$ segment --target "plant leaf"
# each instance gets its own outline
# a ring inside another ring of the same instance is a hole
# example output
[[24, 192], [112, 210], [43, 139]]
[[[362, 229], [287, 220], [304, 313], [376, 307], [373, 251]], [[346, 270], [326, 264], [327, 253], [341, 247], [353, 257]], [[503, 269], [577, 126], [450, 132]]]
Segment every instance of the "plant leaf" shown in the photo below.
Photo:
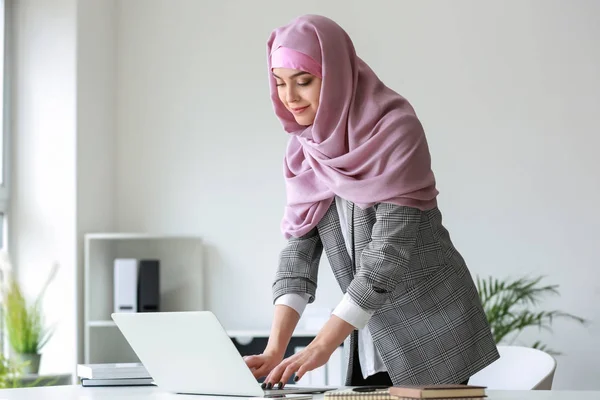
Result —
[[[555, 319], [559, 318], [566, 319], [585, 325], [588, 321], [581, 317], [558, 310], [544, 311], [534, 311], [532, 307], [537, 306], [546, 295], [559, 295], [558, 285], [542, 285], [541, 282], [544, 276], [540, 276], [533, 278], [525, 277], [513, 280], [509, 279], [502, 280], [491, 277], [483, 280], [477, 275], [476, 280], [477, 291], [496, 344], [503, 341], [510, 335], [514, 335], [513, 342], [521, 331], [530, 327], [536, 327], [541, 330], [552, 332], [552, 325]], [[543, 346], [537, 341], [534, 345]], [[555, 355], [559, 353], [552, 351]]]

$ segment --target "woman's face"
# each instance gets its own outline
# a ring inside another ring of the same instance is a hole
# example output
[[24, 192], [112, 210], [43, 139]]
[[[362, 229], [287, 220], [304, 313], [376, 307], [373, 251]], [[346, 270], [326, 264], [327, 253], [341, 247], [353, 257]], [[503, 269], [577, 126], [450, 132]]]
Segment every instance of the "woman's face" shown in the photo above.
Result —
[[279, 98], [283, 104], [294, 116], [297, 123], [304, 126], [308, 126], [313, 123], [319, 106], [320, 93], [322, 80], [315, 76], [306, 72], [298, 70], [285, 68], [274, 68], [272, 72], [276, 82]]

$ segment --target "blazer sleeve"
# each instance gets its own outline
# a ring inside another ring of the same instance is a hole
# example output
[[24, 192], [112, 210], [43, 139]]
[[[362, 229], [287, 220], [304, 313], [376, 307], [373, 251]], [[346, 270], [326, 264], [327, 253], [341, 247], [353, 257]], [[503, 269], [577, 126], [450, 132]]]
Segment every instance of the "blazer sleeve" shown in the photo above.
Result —
[[415, 245], [422, 212], [415, 208], [384, 203], [380, 203], [377, 207], [375, 224], [373, 225], [371, 241], [366, 246], [362, 252], [356, 274], [348, 287], [347, 292], [353, 302], [367, 311], [375, 311], [384, 305], [400, 282], [409, 265], [411, 255]]
[[272, 287], [274, 304], [280, 296], [290, 293], [305, 294], [309, 296], [308, 302], [312, 303], [315, 298], [317, 285], [318, 269], [323, 249], [322, 242], [316, 227], [307, 234], [299, 238], [291, 237], [284, 249], [280, 252], [279, 262], [274, 282]]

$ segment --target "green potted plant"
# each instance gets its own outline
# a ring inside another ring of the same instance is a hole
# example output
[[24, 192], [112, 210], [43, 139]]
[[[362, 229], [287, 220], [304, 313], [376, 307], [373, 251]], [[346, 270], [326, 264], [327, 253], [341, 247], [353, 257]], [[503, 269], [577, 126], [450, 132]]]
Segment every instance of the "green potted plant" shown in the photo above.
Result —
[[4, 354], [0, 353], [0, 389], [42, 386], [50, 386], [56, 384], [59, 379], [50, 379], [42, 377], [38, 377], [28, 382], [23, 382], [21, 378], [23, 377], [23, 369], [26, 365], [23, 363], [19, 363], [14, 360], [7, 357]]
[[[495, 340], [497, 344], [507, 342], [511, 345], [523, 330], [530, 327], [552, 331], [552, 322], [558, 318], [568, 319], [585, 325], [588, 321], [578, 316], [558, 310], [540, 311], [531, 308], [536, 306], [545, 295], [559, 295], [558, 285], [541, 285], [542, 276], [533, 278], [506, 279], [502, 280], [493, 278], [483, 279], [477, 277], [476, 282], [480, 298]], [[549, 348], [538, 340], [530, 346], [556, 355], [561, 354]]]
[[22, 370], [23, 366], [6, 357], [4, 354], [0, 353], [0, 389], [18, 387], [18, 384], [15, 378], [22, 374]]
[[6, 330], [9, 343], [17, 363], [23, 366], [22, 372], [26, 374], [38, 374], [41, 357], [40, 351], [47, 343], [54, 331], [45, 324], [42, 306], [43, 295], [56, 274], [58, 266], [54, 264], [48, 278], [34, 302], [28, 303], [17, 280], [12, 278], [12, 270], [6, 254], [3, 261], [4, 266], [3, 271], [2, 302], [4, 317], [4, 326]]

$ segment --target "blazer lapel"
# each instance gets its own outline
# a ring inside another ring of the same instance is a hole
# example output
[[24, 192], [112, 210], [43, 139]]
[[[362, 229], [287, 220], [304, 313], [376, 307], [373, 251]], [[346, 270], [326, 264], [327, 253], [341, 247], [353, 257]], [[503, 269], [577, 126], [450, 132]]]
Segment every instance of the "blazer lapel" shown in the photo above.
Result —
[[[353, 266], [341, 229], [340, 221], [335, 200], [317, 226], [323, 245], [323, 246], [335, 277], [344, 294], [347, 288], [354, 276]], [[348, 214], [349, 218], [348, 225], [352, 225], [350, 220], [352, 215]]]

